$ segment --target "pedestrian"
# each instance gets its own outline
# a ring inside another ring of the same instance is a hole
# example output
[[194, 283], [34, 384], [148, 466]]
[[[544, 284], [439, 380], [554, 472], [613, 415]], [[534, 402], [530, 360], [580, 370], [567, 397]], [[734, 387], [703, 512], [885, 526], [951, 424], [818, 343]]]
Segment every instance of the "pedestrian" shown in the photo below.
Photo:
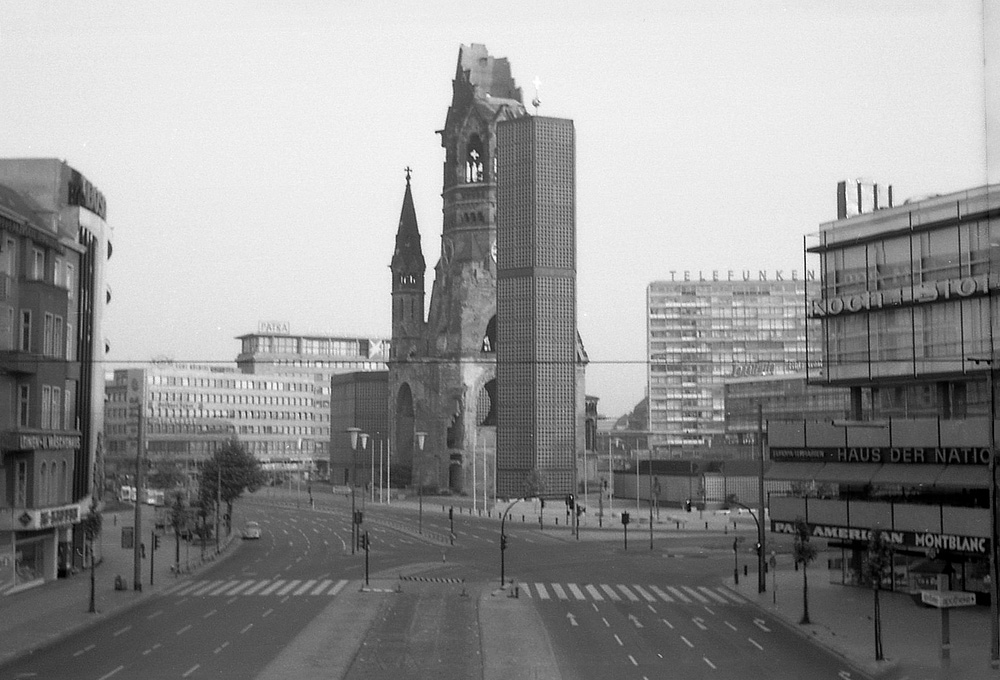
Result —
[[113, 522], [114, 526], [117, 526], [117, 514], [114, 514], [113, 517]]

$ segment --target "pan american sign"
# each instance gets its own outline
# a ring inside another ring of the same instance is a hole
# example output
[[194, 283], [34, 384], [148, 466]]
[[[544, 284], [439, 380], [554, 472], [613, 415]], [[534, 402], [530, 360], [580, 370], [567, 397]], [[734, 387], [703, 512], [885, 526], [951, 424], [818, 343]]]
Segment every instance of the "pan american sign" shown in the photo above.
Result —
[[[883, 531], [883, 535], [888, 542], [894, 545], [922, 549], [935, 554], [940, 551], [967, 553], [982, 555], [988, 554], [989, 540], [985, 537], [978, 537], [942, 534], [930, 532], [918, 532], [889, 529]], [[869, 542], [872, 530], [868, 528], [842, 526], [807, 523], [812, 537], [833, 540]], [[794, 522], [772, 520], [771, 527], [772, 532], [795, 535], [796, 531]]]

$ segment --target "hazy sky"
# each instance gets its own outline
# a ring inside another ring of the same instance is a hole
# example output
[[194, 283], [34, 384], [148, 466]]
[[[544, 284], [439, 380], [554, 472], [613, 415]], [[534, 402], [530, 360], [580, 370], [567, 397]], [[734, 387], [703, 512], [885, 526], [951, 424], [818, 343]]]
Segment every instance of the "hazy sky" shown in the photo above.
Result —
[[997, 152], [987, 154], [987, 115], [1000, 104], [986, 86], [984, 38], [997, 33], [980, 0], [872, 2], [730, 2], [653, 0], [640, 2], [479, 2], [87, 2], [6, 2], [0, 20], [0, 157], [59, 157], [78, 169], [106, 195], [115, 248], [108, 275], [114, 296], [105, 321], [111, 362], [144, 361], [163, 354], [178, 360], [232, 362], [239, 349], [234, 336], [255, 331], [259, 320], [288, 321], [293, 333], [320, 332], [377, 337], [390, 335], [390, 262], [408, 164], [431, 286], [439, 252], [443, 150], [436, 130], [443, 128], [460, 44], [476, 42], [508, 60], [528, 103], [540, 78], [541, 114], [575, 119], [577, 138], [578, 313], [581, 336], [592, 360], [586, 386], [608, 416], [626, 412], [645, 395], [645, 288], [673, 270], [802, 269], [802, 237], [836, 216], [835, 186], [843, 178], [868, 177], [894, 186], [895, 199], [967, 189], [997, 180]]

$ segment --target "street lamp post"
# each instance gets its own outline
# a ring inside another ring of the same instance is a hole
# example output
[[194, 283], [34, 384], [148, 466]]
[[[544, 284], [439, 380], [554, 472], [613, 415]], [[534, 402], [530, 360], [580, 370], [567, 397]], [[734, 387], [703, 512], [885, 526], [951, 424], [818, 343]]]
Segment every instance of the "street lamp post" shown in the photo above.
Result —
[[501, 556], [501, 587], [503, 587], [505, 582], [505, 552], [507, 545], [507, 538], [505, 532], [505, 521], [508, 514], [513, 507], [523, 499], [515, 499], [508, 507], [503, 514], [501, 520], [500, 548]]
[[366, 446], [368, 437], [367, 433], [362, 433], [358, 427], [351, 427], [346, 430], [349, 435], [352, 452], [351, 498], [351, 505], [352, 511], [351, 515], [352, 537], [351, 553], [355, 555], [357, 539], [356, 506], [356, 486], [357, 464], [357, 448], [359, 437], [361, 445], [363, 451]]
[[[418, 473], [416, 477], [418, 488], [418, 529], [420, 534], [422, 535], [422, 481]], [[424, 448], [425, 440], [428, 433], [421, 431], [416, 431], [415, 435], [418, 452], [422, 453]], [[419, 460], [420, 456], [414, 456], [414, 464]]]

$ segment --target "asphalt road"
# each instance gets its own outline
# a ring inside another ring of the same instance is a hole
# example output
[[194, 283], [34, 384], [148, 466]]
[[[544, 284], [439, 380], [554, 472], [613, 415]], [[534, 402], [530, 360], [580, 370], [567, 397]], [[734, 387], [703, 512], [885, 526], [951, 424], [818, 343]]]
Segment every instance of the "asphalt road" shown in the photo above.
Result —
[[[653, 551], [640, 532], [633, 532], [627, 552], [617, 531], [600, 540], [575, 540], [566, 527], [542, 529], [516, 512], [508, 519], [505, 575], [516, 582], [516, 592], [538, 612], [561, 678], [827, 678], [837, 680], [853, 677], [838, 658], [810, 644], [720, 585], [733, 568], [732, 536], [692, 532], [655, 539]], [[318, 497], [315, 509], [270, 495], [245, 501], [243, 515], [262, 524], [261, 540], [244, 542], [224, 560], [191, 578], [183, 579], [137, 606], [1, 670], [3, 677], [100, 680], [115, 678], [252, 678], [272, 666], [321, 613], [330, 614], [338, 598], [357, 594], [365, 579], [365, 553], [350, 554], [350, 502], [341, 496]], [[428, 502], [422, 517], [423, 536], [416, 535], [417, 514], [413, 508], [366, 506], [365, 525], [373, 542], [368, 563], [373, 584], [359, 606], [368, 614], [353, 650], [339, 659], [349, 680], [427, 678], [462, 680], [482, 676], [482, 649], [492, 641], [480, 639], [479, 597], [500, 587], [499, 521], [456, 513], [453, 521]]]

